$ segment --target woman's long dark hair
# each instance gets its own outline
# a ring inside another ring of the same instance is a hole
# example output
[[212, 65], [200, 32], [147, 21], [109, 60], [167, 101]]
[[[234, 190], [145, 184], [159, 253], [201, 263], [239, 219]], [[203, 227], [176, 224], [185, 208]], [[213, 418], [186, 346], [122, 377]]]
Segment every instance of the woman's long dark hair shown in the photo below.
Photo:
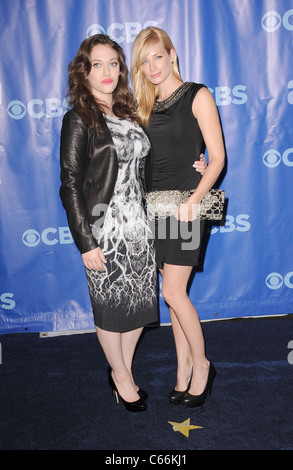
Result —
[[70, 63], [68, 67], [68, 89], [67, 96], [70, 107], [79, 113], [85, 125], [93, 129], [99, 134], [104, 128], [105, 124], [102, 114], [105, 110], [105, 103], [97, 101], [92, 92], [91, 87], [87, 79], [92, 67], [91, 58], [91, 52], [94, 46], [99, 45], [105, 45], [109, 46], [117, 52], [120, 69], [119, 81], [116, 88], [113, 93], [113, 104], [112, 109], [114, 114], [118, 117], [140, 121], [134, 114], [133, 97], [131, 90], [128, 85], [128, 70], [125, 63], [123, 50], [119, 45], [108, 36], [104, 34], [96, 34], [84, 40], [81, 45], [75, 57]]

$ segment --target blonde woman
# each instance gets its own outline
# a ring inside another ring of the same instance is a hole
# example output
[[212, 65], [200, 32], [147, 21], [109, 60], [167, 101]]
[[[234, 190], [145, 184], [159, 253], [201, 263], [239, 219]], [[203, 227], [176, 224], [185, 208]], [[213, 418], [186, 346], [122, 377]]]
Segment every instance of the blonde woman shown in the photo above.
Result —
[[[175, 190], [181, 192], [194, 190], [191, 196], [182, 204], [177, 207], [175, 214], [155, 221], [155, 234], [156, 262], [162, 277], [162, 294], [169, 307], [177, 354], [177, 383], [168, 398], [171, 403], [193, 407], [202, 405], [211, 389], [216, 372], [214, 367], [205, 356], [205, 344], [198, 314], [187, 294], [187, 286], [193, 267], [198, 265], [202, 242], [206, 227], [205, 221], [197, 219], [195, 210], [202, 199], [217, 180], [224, 166], [225, 154], [221, 128], [216, 105], [210, 92], [204, 85], [183, 81], [179, 73], [175, 49], [168, 35], [159, 28], [149, 27], [140, 32], [133, 43], [132, 64], [132, 75], [134, 95], [137, 105], [137, 114], [147, 129], [153, 147], [153, 159], [147, 171], [147, 189], [150, 194], [158, 194], [170, 204]], [[194, 160], [199, 160], [199, 156], [206, 146], [210, 163], [202, 176], [199, 172], [190, 171]]]

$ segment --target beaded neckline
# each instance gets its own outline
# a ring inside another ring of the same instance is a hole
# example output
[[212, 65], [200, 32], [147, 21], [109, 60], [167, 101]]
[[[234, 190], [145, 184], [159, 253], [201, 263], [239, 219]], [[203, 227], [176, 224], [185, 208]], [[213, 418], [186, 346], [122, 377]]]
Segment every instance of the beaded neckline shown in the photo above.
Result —
[[174, 91], [169, 97], [164, 100], [159, 102], [155, 102], [154, 108], [153, 110], [154, 112], [158, 112], [167, 109], [180, 99], [186, 91], [192, 84], [191, 82], [184, 82], [181, 86]]

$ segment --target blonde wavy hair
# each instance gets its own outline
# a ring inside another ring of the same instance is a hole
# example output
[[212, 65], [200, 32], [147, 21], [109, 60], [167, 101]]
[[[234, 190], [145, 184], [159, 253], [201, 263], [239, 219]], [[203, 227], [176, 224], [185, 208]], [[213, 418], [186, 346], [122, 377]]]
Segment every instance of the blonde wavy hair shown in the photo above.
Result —
[[175, 77], [182, 81], [179, 70], [177, 57], [175, 49], [167, 33], [161, 29], [156, 27], [148, 27], [140, 32], [135, 39], [132, 48], [132, 59], [131, 72], [136, 110], [137, 115], [145, 126], [147, 125], [157, 96], [158, 96], [158, 87], [148, 81], [141, 69], [143, 62], [152, 48], [157, 42], [161, 42], [166, 51], [170, 54], [172, 48], [175, 52], [175, 58], [172, 67], [173, 73]]

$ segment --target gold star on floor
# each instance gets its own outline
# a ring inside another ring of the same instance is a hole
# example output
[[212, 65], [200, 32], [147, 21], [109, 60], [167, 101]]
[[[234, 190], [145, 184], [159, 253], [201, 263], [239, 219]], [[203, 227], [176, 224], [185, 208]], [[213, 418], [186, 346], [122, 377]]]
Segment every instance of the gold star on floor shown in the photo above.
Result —
[[175, 432], [178, 431], [180, 432], [188, 438], [189, 438], [189, 431], [193, 429], [199, 429], [203, 427], [199, 426], [190, 425], [190, 418], [189, 418], [181, 423], [179, 423], [168, 421], [168, 423], [172, 425], [173, 429]]

